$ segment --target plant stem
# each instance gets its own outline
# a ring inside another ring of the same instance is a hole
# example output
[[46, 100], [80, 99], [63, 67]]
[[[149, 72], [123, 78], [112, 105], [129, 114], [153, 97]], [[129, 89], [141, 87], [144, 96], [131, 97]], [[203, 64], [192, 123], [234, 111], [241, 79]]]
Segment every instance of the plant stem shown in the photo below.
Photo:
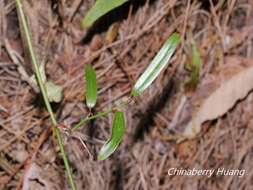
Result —
[[35, 73], [39, 87], [43, 97], [44, 102], [48, 111], [50, 115], [51, 121], [53, 125], [53, 132], [55, 132], [57, 139], [58, 144], [60, 148], [61, 153], [64, 163], [67, 172], [69, 183], [71, 187], [72, 190], [76, 190], [76, 187], [73, 178], [72, 174], [67, 157], [64, 148], [62, 137], [60, 132], [56, 125], [58, 125], [50, 104], [48, 98], [47, 94], [41, 75], [39, 68], [39, 66], [35, 53], [33, 49], [32, 41], [28, 27], [25, 16], [23, 11], [21, 2], [20, 0], [16, 0], [17, 9], [19, 14], [24, 31], [25, 36], [31, 58], [31, 60], [35, 70]]
[[76, 190], [76, 186], [72, 176], [72, 172], [70, 167], [69, 162], [66, 155], [63, 142], [61, 134], [59, 130], [59, 128], [55, 128], [57, 139], [58, 144], [60, 148], [60, 153], [61, 151], [62, 156], [66, 171], [67, 171], [69, 182], [70, 185], [72, 190]]
[[82, 120], [77, 124], [73, 127], [71, 128], [69, 132], [73, 132], [75, 130], [79, 128], [86, 123], [91, 120], [93, 120], [100, 117], [105, 116], [114, 111], [115, 110], [120, 110], [127, 106], [133, 99], [131, 98], [133, 97], [128, 97], [127, 99], [117, 106], [113, 108], [107, 110], [103, 112], [99, 112], [96, 114], [86, 118]]
[[91, 120], [93, 120], [100, 117], [104, 116], [112, 112], [113, 110], [114, 109], [110, 109], [108, 110], [103, 112], [99, 112], [96, 114], [92, 116], [86, 118], [82, 120], [72, 128], [71, 127], [70, 132], [72, 132], [77, 129], [79, 128], [86, 123]]

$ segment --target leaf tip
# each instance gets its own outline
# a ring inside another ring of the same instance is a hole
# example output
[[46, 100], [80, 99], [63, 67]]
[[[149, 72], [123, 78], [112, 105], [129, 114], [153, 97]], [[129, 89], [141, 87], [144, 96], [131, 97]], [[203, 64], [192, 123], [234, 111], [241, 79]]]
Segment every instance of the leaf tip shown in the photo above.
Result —
[[94, 107], [96, 102], [91, 102], [86, 100], [86, 104], [89, 109], [90, 107], [90, 109]]

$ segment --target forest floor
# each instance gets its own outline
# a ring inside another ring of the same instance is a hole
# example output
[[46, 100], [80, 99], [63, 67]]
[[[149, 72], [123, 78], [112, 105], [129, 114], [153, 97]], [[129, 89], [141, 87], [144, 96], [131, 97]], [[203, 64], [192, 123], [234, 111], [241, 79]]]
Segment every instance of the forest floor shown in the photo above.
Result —
[[[200, 98], [196, 98], [212, 90], [212, 83], [218, 83], [221, 87], [226, 77], [222, 69], [242, 66], [246, 62], [253, 64], [253, 0], [229, 0], [225, 1], [209, 0], [133, 0], [114, 10], [102, 18], [89, 30], [80, 29], [80, 22], [95, 0], [52, 1], [48, 0], [22, 0], [29, 23], [34, 45], [40, 62], [44, 67], [47, 79], [63, 88], [63, 97], [60, 103], [52, 105], [59, 123], [71, 127], [81, 119], [86, 117], [90, 111], [86, 108], [84, 98], [85, 84], [83, 79], [84, 65], [89, 63], [96, 69], [99, 88], [99, 94], [94, 113], [112, 107], [129, 94], [134, 83], [159, 50], [167, 38], [176, 30], [181, 36], [181, 42], [169, 65], [145, 93], [139, 97], [124, 110], [127, 123], [126, 133], [123, 141], [114, 154], [105, 161], [97, 161], [96, 156], [102, 145], [110, 135], [112, 116], [101, 118], [84, 126], [69, 136], [63, 134], [67, 153], [78, 189], [97, 190], [148, 190], [191, 189], [220, 190], [253, 189], [253, 94], [249, 91], [246, 96], [238, 98], [235, 104], [210, 121], [202, 123], [200, 131], [194, 132], [190, 139], [179, 140], [184, 134], [186, 124], [192, 116], [192, 104], [201, 104]], [[55, 189], [69, 189], [63, 163], [56, 142], [52, 136], [50, 118], [43, 104], [36, 85], [30, 81], [33, 71], [26, 48], [23, 42], [14, 0], [0, 0], [0, 155], [0, 189], [22, 189], [26, 190]], [[200, 169], [234, 169], [247, 171], [244, 176], [228, 175], [213, 175], [209, 178], [205, 175], [190, 176], [168, 175], [169, 168]], [[202, 64], [198, 85], [195, 90], [188, 91], [185, 85], [191, 73], [184, 68], [191, 61], [192, 41], [194, 41], [199, 50]], [[234, 93], [228, 96], [220, 96], [216, 102], [219, 106], [245, 87], [234, 83]], [[245, 86], [250, 85], [251, 81], [246, 81]], [[80, 139], [87, 145], [86, 149]]]

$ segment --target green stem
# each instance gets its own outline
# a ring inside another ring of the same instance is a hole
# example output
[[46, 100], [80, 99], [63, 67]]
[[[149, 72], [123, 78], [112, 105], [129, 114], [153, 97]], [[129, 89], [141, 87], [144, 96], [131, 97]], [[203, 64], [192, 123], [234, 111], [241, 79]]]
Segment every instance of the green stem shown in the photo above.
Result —
[[129, 98], [114, 108], [109, 109], [103, 112], [99, 112], [96, 114], [86, 118], [82, 120], [77, 124], [73, 127], [71, 128], [69, 132], [73, 132], [75, 130], [79, 128], [83, 125], [89, 121], [93, 120], [97, 118], [102, 117], [107, 115], [115, 110], [120, 110], [124, 108], [126, 106], [133, 100], [132, 97], [127, 97]]
[[112, 112], [113, 110], [114, 109], [109, 109], [109, 110], [102, 112], [98, 112], [98, 113], [94, 115], [81, 120], [81, 121], [72, 128], [71, 127], [70, 132], [72, 132], [77, 129], [79, 128], [86, 123], [91, 120], [93, 120], [100, 117], [105, 116]]
[[68, 175], [69, 184], [70, 184], [72, 190], [76, 190], [76, 186], [73, 179], [72, 174], [71, 168], [70, 168], [69, 164], [64, 148], [64, 146], [61, 134], [59, 130], [59, 128], [55, 128], [57, 139], [57, 141], [59, 145], [61, 154], [62, 154], [63, 161]]
[[55, 118], [49, 102], [47, 96], [47, 95], [43, 81], [41, 76], [38, 62], [35, 54], [33, 48], [32, 41], [28, 27], [24, 13], [22, 7], [20, 0], [16, 0], [17, 5], [22, 24], [24, 31], [26, 40], [31, 58], [33, 66], [34, 66], [35, 72], [36, 77], [45, 103], [47, 109], [50, 115], [52, 122], [54, 126], [57, 126], [57, 122]]
[[76, 187], [73, 178], [72, 174], [67, 157], [64, 148], [62, 137], [60, 132], [56, 125], [58, 125], [50, 104], [48, 98], [47, 94], [41, 75], [39, 68], [39, 66], [35, 53], [33, 49], [32, 41], [28, 27], [25, 16], [23, 11], [21, 2], [20, 0], [16, 0], [17, 9], [19, 14], [24, 31], [25, 36], [28, 47], [28, 48], [35, 71], [36, 78], [42, 94], [44, 102], [48, 111], [50, 115], [51, 121], [53, 125], [53, 131], [55, 132], [57, 139], [58, 144], [61, 152], [65, 167], [67, 171], [68, 179], [72, 190], [76, 190]]

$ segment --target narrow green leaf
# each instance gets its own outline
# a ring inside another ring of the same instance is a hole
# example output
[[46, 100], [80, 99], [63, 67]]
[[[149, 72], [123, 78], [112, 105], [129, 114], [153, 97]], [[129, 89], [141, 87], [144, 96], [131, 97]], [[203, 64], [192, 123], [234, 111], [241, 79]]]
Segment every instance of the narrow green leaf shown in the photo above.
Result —
[[131, 95], [133, 96], [137, 96], [141, 93], [155, 80], [162, 70], [168, 63], [171, 57], [175, 51], [180, 41], [180, 35], [177, 33], [173, 33], [167, 40], [155, 57], [151, 62], [144, 72], [139, 78], [135, 84], [132, 90]]
[[86, 88], [86, 103], [89, 108], [91, 108], [95, 106], [97, 97], [97, 88], [96, 75], [95, 70], [90, 66], [92, 65], [86, 65], [85, 68], [85, 72]]
[[94, 22], [107, 13], [112, 10], [120, 6], [130, 0], [97, 0], [93, 7], [90, 9], [85, 17], [82, 21], [81, 24], [82, 28], [86, 28], [91, 26]]
[[104, 144], [100, 151], [98, 155], [98, 160], [104, 160], [112, 154], [116, 149], [119, 145], [122, 140], [125, 130], [125, 124], [124, 113], [120, 111], [117, 111], [115, 114], [113, 122], [112, 131], [110, 139]]
[[188, 69], [191, 71], [190, 79], [189, 79], [186, 84], [190, 89], [195, 88], [199, 80], [199, 78], [201, 67], [201, 60], [200, 56], [199, 51], [195, 43], [196, 42], [193, 42], [192, 47], [191, 63], [190, 64]]

